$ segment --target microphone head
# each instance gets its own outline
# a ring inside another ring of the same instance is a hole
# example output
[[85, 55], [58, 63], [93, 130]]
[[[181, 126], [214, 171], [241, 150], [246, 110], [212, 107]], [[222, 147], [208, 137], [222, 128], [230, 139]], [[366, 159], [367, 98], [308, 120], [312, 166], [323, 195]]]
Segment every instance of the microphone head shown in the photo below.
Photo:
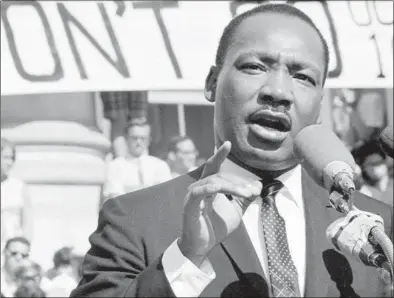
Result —
[[[325, 177], [325, 172], [328, 165], [333, 164], [335, 165], [335, 171], [342, 170], [346, 170], [350, 167], [353, 173], [355, 171], [356, 165], [354, 158], [341, 140], [336, 135], [333, 131], [319, 124], [308, 126], [301, 130], [295, 138], [294, 145], [294, 154], [300, 159], [300, 163], [311, 177], [321, 186], [327, 188]], [[335, 164], [343, 164], [343, 169], [340, 167], [338, 168]]]
[[382, 150], [386, 153], [385, 154], [392, 158], [393, 158], [394, 153], [393, 142], [393, 128], [392, 126], [388, 126], [381, 132], [379, 140], [381, 145]]

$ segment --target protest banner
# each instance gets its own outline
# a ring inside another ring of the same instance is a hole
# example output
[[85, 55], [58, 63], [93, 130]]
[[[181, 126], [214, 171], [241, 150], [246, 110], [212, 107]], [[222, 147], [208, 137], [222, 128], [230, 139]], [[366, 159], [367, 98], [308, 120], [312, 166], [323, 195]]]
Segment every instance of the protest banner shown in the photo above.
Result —
[[[1, 6], [1, 95], [70, 92], [148, 90], [202, 90], [208, 68], [214, 63], [214, 57], [221, 32], [232, 16], [265, 1], [256, 1], [252, 4], [235, 1], [115, 1], [100, 2], [77, 1], [2, 1]], [[316, 23], [328, 41], [331, 57], [327, 87], [372, 88], [393, 88], [393, 1], [280, 1], [292, 4], [306, 12]]]

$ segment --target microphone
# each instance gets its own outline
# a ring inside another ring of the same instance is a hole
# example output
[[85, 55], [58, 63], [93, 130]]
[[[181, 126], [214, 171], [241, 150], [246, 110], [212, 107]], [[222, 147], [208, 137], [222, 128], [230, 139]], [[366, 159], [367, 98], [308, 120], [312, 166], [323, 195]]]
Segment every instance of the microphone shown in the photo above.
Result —
[[326, 229], [326, 236], [328, 240], [337, 251], [349, 256], [353, 257], [367, 266], [373, 266], [384, 269], [382, 272], [381, 277], [386, 283], [390, 283], [392, 276], [392, 264], [393, 246], [389, 238], [384, 233], [384, 226], [383, 219], [378, 215], [353, 208], [347, 215], [336, 220]]
[[[393, 252], [393, 246], [383, 229], [383, 219], [379, 216], [359, 210], [353, 206], [351, 211], [347, 201], [355, 190], [355, 186], [353, 181], [356, 164], [354, 158], [344, 144], [335, 134], [332, 130], [326, 128], [321, 125], [310, 125], [299, 132], [295, 138], [294, 143], [294, 153], [300, 159], [300, 163], [316, 183], [330, 192], [329, 199], [332, 206], [338, 211], [347, 214], [345, 218], [341, 218], [334, 222], [327, 230], [326, 236], [330, 242], [334, 245], [335, 249], [357, 258], [365, 264], [382, 267], [389, 270], [392, 276]], [[377, 251], [376, 246], [380, 245], [382, 251]]]
[[320, 125], [317, 124], [308, 126], [299, 132], [295, 138], [294, 145], [294, 153], [300, 159], [300, 163], [316, 183], [330, 192], [330, 201], [335, 209], [343, 213], [347, 213], [349, 208], [344, 200], [348, 200], [356, 188], [354, 182], [354, 174], [356, 166], [355, 160], [349, 151], [340, 139], [336, 136], [334, 132]]
[[391, 126], [387, 126], [381, 133], [379, 139], [381, 146], [382, 149], [385, 153], [387, 155], [392, 158], [393, 158], [394, 153], [393, 142], [393, 127]]

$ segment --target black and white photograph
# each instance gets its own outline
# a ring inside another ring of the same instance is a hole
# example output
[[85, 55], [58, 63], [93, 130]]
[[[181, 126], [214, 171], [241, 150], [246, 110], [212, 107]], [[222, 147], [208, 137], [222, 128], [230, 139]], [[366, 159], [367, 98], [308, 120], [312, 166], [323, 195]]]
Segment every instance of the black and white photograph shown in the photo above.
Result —
[[240, 1], [150, 0], [128, 1], [19, 1], [1, 0], [1, 297], [359, 297], [393, 297], [393, 246], [394, 232], [393, 209], [393, 51], [393, 0], [330, 1]]

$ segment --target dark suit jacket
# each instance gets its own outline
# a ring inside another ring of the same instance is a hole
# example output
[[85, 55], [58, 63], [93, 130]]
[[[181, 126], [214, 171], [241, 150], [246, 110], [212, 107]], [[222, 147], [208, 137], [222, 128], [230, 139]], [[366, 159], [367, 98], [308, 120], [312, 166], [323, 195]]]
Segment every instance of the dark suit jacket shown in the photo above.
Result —
[[[83, 265], [83, 277], [79, 285], [72, 293], [71, 297], [175, 297], [164, 273], [161, 262], [162, 254], [173, 241], [180, 236], [183, 201], [187, 191], [187, 187], [198, 179], [201, 173], [201, 168], [171, 181], [113, 199], [108, 200], [101, 209], [97, 229], [90, 237], [91, 247], [86, 256]], [[342, 215], [329, 207], [327, 192], [318, 186], [304, 171], [302, 177], [303, 197], [305, 202], [306, 230], [306, 274], [305, 297], [312, 297], [379, 297], [383, 288], [375, 268], [366, 266], [333, 250], [325, 235], [327, 226]], [[225, 241], [213, 249], [209, 257], [217, 277], [203, 290], [202, 297], [268, 297], [273, 295], [267, 285], [262, 268], [243, 224]], [[384, 219], [386, 232], [392, 236], [392, 209], [386, 205], [361, 194], [357, 193], [355, 200], [357, 208], [381, 215]]]

